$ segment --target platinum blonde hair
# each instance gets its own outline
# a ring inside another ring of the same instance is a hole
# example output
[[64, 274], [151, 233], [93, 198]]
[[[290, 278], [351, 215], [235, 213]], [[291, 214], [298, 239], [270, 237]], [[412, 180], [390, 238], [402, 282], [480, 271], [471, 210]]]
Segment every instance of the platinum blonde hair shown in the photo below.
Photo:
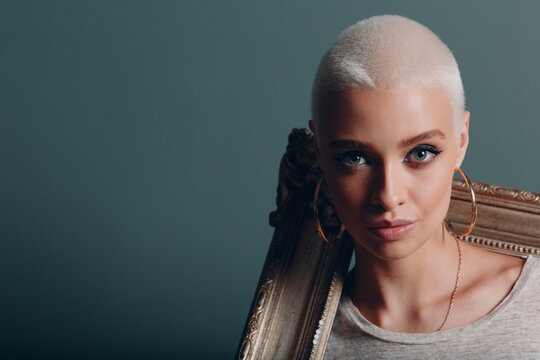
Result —
[[462, 124], [462, 117], [465, 107], [465, 99], [462, 81], [457, 63], [450, 49], [430, 30], [417, 22], [401, 16], [393, 15], [382, 15], [368, 18], [351, 26], [343, 32], [323, 57], [317, 71], [312, 92], [312, 118], [317, 123], [322, 116], [325, 108], [332, 97], [344, 91], [360, 88], [377, 89], [414, 84], [433, 86], [441, 86], [448, 94], [453, 107], [457, 134]]

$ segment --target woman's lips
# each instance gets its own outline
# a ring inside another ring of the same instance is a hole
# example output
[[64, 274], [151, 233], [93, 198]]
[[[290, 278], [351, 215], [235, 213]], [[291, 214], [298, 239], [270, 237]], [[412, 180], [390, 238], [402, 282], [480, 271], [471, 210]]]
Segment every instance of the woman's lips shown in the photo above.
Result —
[[383, 225], [384, 224], [377, 224], [374, 226], [368, 226], [367, 229], [373, 234], [377, 237], [384, 240], [391, 241], [398, 240], [406, 236], [409, 232], [413, 230], [416, 224], [416, 221], [407, 221], [402, 220], [394, 222]]

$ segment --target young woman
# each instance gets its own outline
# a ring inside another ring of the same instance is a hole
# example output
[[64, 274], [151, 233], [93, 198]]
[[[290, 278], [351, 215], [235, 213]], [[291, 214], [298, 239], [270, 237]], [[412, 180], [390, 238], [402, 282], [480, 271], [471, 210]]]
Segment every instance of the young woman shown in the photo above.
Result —
[[524, 259], [483, 250], [459, 241], [443, 224], [450, 200], [453, 173], [461, 167], [468, 145], [469, 112], [465, 111], [463, 87], [456, 61], [447, 46], [428, 29], [414, 21], [398, 16], [385, 15], [370, 18], [353, 25], [342, 34], [322, 59], [314, 84], [312, 104], [313, 119], [309, 125], [314, 134], [317, 155], [341, 222], [355, 241], [356, 265], [349, 278], [341, 300], [325, 355], [329, 359], [390, 358], [540, 358], [540, 267], [536, 258]]

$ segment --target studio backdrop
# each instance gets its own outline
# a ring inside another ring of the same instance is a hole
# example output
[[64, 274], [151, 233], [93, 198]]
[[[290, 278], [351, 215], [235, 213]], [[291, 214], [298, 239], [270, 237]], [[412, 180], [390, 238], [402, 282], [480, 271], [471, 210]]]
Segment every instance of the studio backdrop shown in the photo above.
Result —
[[447, 43], [457, 58], [465, 86], [467, 109], [471, 111], [470, 146], [463, 167], [474, 181], [540, 192], [538, 89], [540, 82], [540, 2], [532, 1], [477, 0], [473, 1], [105, 1], [5, 1], [0, 2], [0, 272], [0, 357], [4, 359], [50, 358], [55, 359], [231, 359], [237, 347], [272, 233], [267, 214], [274, 210], [279, 162], [292, 127], [308, 127], [312, 79], [321, 56], [343, 29], [361, 19], [383, 13], [401, 14], [425, 24]]

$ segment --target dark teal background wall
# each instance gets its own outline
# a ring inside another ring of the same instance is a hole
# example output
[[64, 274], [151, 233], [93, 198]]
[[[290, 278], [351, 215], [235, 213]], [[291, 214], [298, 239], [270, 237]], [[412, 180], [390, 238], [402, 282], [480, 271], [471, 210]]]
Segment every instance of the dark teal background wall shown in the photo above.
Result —
[[4, 359], [214, 359], [233, 358], [272, 233], [266, 219], [274, 204], [278, 165], [290, 128], [307, 126], [311, 82], [320, 57], [340, 32], [356, 21], [374, 14], [397, 13], [416, 19], [434, 30], [452, 48], [461, 67], [471, 118], [471, 143], [464, 168], [473, 180], [540, 192], [538, 99], [540, 95], [540, 2], [530, 1], [350, 1], [4, 1], [0, 3], [0, 357]]

